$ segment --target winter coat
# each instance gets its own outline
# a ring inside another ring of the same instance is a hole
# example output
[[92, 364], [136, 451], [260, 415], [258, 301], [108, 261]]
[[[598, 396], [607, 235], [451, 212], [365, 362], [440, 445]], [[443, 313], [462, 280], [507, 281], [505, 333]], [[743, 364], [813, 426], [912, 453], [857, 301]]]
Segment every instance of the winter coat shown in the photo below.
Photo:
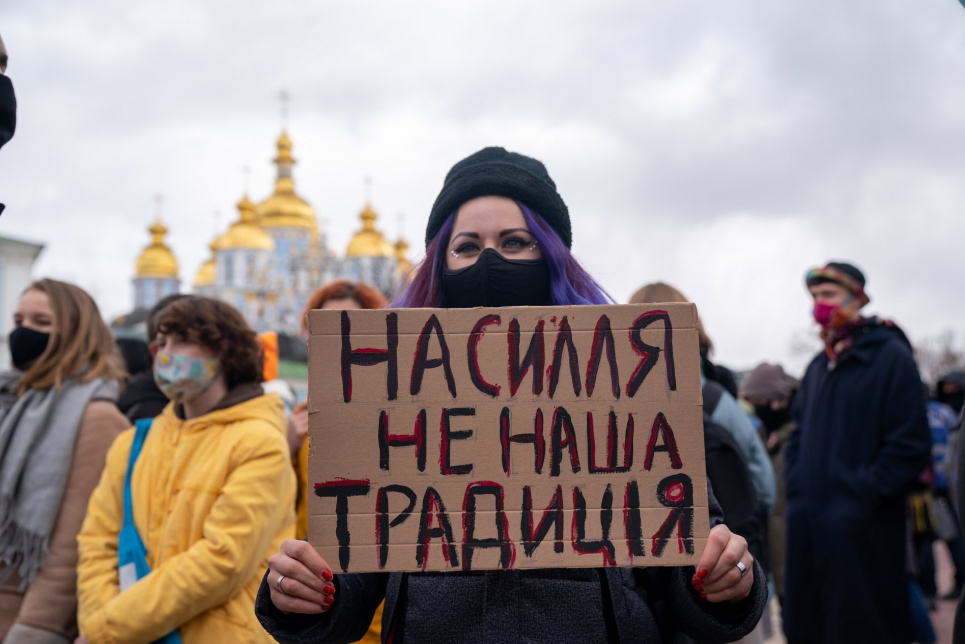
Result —
[[178, 628], [183, 644], [272, 642], [253, 616], [254, 599], [269, 556], [278, 550], [283, 540], [294, 536], [294, 506], [295, 482], [291, 466], [283, 406], [277, 395], [261, 395], [261, 386], [242, 385], [232, 390], [220, 408], [194, 419], [181, 420], [171, 404], [154, 421], [133, 471], [132, 490], [135, 525], [146, 547], [152, 572], [121, 594], [118, 579], [117, 543], [123, 515], [122, 494], [134, 431], [123, 433], [111, 448], [103, 476], [92, 497], [79, 541], [78, 585], [80, 630], [92, 644], [150, 642]]
[[[335, 574], [336, 599], [330, 610], [320, 615], [284, 615], [272, 605], [266, 576], [259, 591], [255, 613], [277, 642], [297, 644], [340, 644], [356, 641], [365, 631], [379, 602], [384, 598], [383, 642], [438, 642], [476, 644], [490, 643], [538, 643], [655, 642], [672, 641], [674, 631], [686, 633], [705, 643], [736, 641], [752, 631], [763, 613], [767, 593], [766, 580], [759, 562], [754, 564], [754, 583], [750, 596], [738, 604], [712, 604], [701, 599], [690, 584], [694, 567], [518, 570], [480, 572]], [[711, 526], [722, 522], [720, 507], [710, 492]]]
[[807, 369], [792, 411], [799, 429], [791, 434], [785, 454], [786, 498], [787, 507], [784, 629], [790, 640], [856, 644], [903, 644], [913, 640], [905, 566], [905, 496], [929, 461], [931, 444], [920, 377], [903, 334], [895, 327], [867, 326], [854, 339], [854, 344], [830, 371], [826, 354], [817, 355]]
[[927, 416], [932, 438], [932, 448], [933, 488], [937, 491], [945, 493], [949, 491], [950, 483], [951, 457], [955, 452], [955, 444], [957, 440], [958, 415], [951, 407], [935, 400], [931, 400], [926, 403]]
[[19, 636], [34, 642], [70, 644], [77, 635], [77, 609], [76, 570], [78, 557], [77, 536], [83, 522], [88, 501], [100, 478], [108, 451], [112, 443], [130, 424], [117, 410], [113, 400], [94, 400], [89, 401], [78, 427], [72, 462], [58, 516], [48, 542], [48, 551], [42, 567], [25, 592], [20, 590], [21, 579], [14, 570], [0, 589], [0, 640], [14, 641]]

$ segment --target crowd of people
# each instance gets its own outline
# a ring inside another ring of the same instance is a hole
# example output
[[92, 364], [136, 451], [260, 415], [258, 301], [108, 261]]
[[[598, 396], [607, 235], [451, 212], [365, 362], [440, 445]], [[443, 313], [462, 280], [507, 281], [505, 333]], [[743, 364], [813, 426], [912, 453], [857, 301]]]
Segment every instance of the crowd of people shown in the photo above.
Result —
[[[965, 372], [948, 373], [931, 392], [924, 388], [906, 335], [889, 320], [861, 314], [870, 300], [864, 274], [850, 263], [832, 262], [808, 272], [801, 286], [810, 292], [824, 347], [797, 381], [776, 364], [761, 364], [741, 378], [710, 359], [714, 345], [701, 322], [698, 326], [711, 532], [693, 567], [520, 570], [467, 572], [337, 574], [307, 541], [308, 411], [273, 371], [271, 341], [258, 337], [235, 308], [212, 298], [172, 295], [150, 310], [144, 343], [115, 341], [92, 298], [79, 287], [49, 278], [36, 281], [21, 294], [9, 340], [13, 369], [0, 374], [0, 640], [5, 643], [278, 642], [762, 642], [773, 628], [767, 603], [776, 602], [790, 644], [934, 642], [927, 611], [936, 599], [934, 542], [946, 543], [956, 567], [956, 597], [965, 581], [965, 553], [959, 516], [958, 440], [965, 390]], [[344, 281], [321, 286], [306, 308], [569, 306], [614, 302], [570, 252], [573, 239], [569, 210], [542, 162], [492, 146], [461, 160], [448, 172], [427, 220], [425, 256], [392, 304], [369, 285]], [[630, 303], [687, 302], [680, 290], [656, 281], [635, 292]]]

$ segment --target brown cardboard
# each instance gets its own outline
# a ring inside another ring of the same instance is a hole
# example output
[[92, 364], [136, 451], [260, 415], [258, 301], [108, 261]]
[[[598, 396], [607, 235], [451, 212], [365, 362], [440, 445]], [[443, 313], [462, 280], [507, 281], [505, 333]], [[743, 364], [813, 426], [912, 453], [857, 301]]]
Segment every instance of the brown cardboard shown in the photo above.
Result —
[[[702, 424], [702, 409], [695, 307], [691, 304], [634, 305], [473, 309], [318, 310], [309, 313], [309, 540], [336, 571], [352, 572], [618, 566], [694, 565], [709, 532]], [[542, 334], [542, 369], [513, 370], [513, 365], [538, 354]], [[632, 453], [626, 458], [628, 418], [633, 417]], [[607, 440], [614, 420], [617, 440]]]

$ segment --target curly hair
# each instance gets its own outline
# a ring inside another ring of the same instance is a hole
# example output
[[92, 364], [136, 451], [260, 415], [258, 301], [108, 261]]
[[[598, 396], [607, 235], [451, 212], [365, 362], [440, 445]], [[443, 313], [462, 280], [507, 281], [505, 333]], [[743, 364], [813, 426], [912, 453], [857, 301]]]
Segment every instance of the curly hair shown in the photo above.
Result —
[[167, 335], [175, 335], [187, 342], [205, 347], [215, 353], [229, 389], [243, 383], [261, 383], [263, 356], [255, 334], [237, 309], [217, 299], [198, 296], [187, 296], [172, 302], [158, 313], [156, 320], [158, 332]]

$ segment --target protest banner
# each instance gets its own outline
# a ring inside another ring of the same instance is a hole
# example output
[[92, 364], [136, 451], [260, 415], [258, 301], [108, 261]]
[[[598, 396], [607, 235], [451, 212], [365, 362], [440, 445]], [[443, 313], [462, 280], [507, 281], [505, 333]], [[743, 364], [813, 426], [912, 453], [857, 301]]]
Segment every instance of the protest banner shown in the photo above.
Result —
[[693, 304], [639, 305], [449, 309], [321, 310], [309, 312], [309, 540], [336, 572], [427, 571], [618, 566], [693, 565], [709, 533], [696, 312]]

